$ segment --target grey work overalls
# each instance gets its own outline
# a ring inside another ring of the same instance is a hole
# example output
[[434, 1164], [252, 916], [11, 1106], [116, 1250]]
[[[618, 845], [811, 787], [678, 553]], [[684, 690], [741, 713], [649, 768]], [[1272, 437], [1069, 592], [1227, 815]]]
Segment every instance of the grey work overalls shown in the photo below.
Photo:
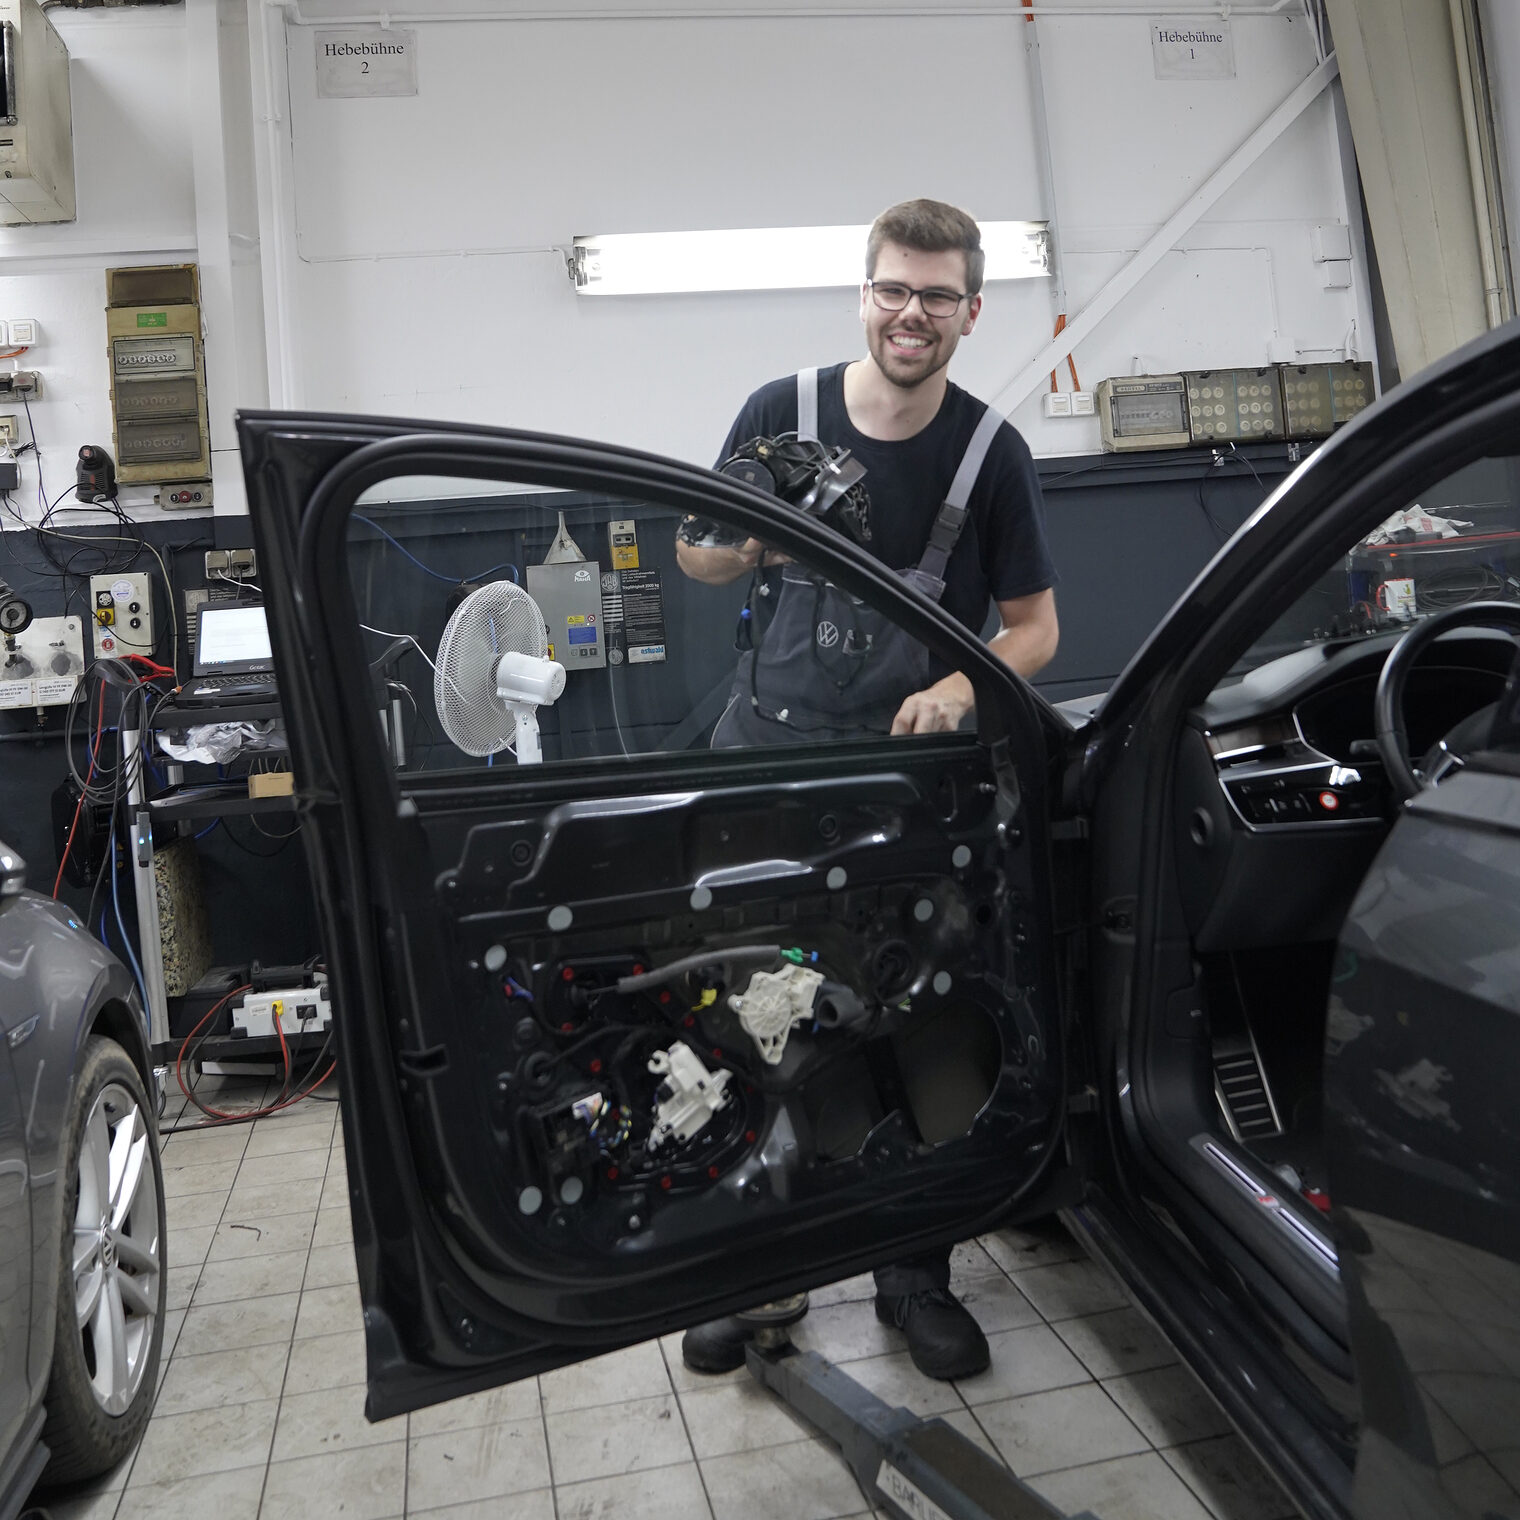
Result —
[[[929, 685], [929, 652], [915, 639], [858, 598], [796, 564], [785, 564], [774, 614], [758, 646], [741, 654], [730, 700], [716, 726], [711, 743], [713, 748], [842, 740], [887, 732], [904, 699]], [[969, 497], [992, 441], [1004, 418], [989, 406], [972, 435], [934, 524], [919, 564], [897, 573], [937, 602], [944, 593], [944, 571], [964, 527]], [[818, 370], [810, 369], [798, 373], [798, 436], [818, 440]]]

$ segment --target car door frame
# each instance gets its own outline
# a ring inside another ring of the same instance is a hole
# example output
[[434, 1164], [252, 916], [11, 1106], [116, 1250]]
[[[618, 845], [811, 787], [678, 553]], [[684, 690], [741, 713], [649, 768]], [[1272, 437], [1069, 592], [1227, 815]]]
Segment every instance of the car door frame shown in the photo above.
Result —
[[[1238, 1243], [1153, 1142], [1167, 1122], [1147, 1077], [1145, 1044], [1158, 1002], [1166, 871], [1171, 858], [1167, 832], [1176, 742], [1188, 711], [1207, 695], [1281, 608], [1305, 592], [1352, 539], [1364, 535], [1410, 497], [1410, 480], [1439, 477], [1484, 455], [1478, 440], [1520, 436], [1520, 323], [1512, 322], [1444, 358], [1339, 431], [1272, 492], [1198, 576], [1122, 672], [1084, 731], [1084, 756], [1068, 787], [1092, 819], [1093, 923], [1122, 903], [1129, 915], [1119, 933], [1098, 928], [1092, 939], [1094, 1062], [1115, 1145], [1103, 1174], [1109, 1195], [1084, 1234], [1098, 1243], [1128, 1231], [1166, 1252], [1154, 1207], [1208, 1259], [1238, 1251]], [[1214, 1278], [1224, 1296], [1212, 1311], [1227, 1332], [1200, 1335], [1183, 1302], [1136, 1271], [1125, 1282], [1233, 1420], [1317, 1514], [1345, 1514], [1350, 1497], [1348, 1451], [1310, 1422], [1280, 1388], [1287, 1361], [1259, 1330], [1262, 1283], [1240, 1275]]]
[[[970, 632], [890, 570], [815, 520], [729, 477], [631, 450], [533, 434], [396, 420], [244, 411], [237, 421], [264, 584], [289, 584], [292, 596], [266, 598], [281, 698], [300, 764], [298, 799], [327, 952], [327, 968], [343, 1031], [339, 1052], [356, 1247], [369, 1343], [372, 1418], [500, 1383], [503, 1373], [464, 1364], [472, 1320], [498, 1310], [459, 1276], [418, 1188], [398, 1079], [426, 1081], [425, 1052], [390, 1052], [370, 860], [378, 841], [366, 837], [364, 821], [395, 807], [395, 776], [379, 759], [383, 748], [370, 694], [336, 678], [337, 671], [365, 668], [357, 614], [343, 566], [349, 514], [366, 488], [401, 475], [450, 476], [655, 497], [660, 506], [724, 520], [823, 571], [847, 591], [886, 611], [934, 654], [968, 675], [976, 692], [979, 734], [996, 776], [1004, 849], [1027, 854], [1044, 886], [1023, 909], [1056, 1008], [1047, 780], [1056, 749], [1070, 739], [1070, 725]], [[689, 1297], [658, 1316], [628, 1323], [617, 1333], [566, 1326], [537, 1356], [516, 1356], [514, 1376], [563, 1363], [565, 1345], [600, 1351], [674, 1328], [698, 1316], [744, 1306]], [[1030, 1210], [1041, 1213], [1074, 1197], [1076, 1170], [1054, 1138], [1038, 1172], [1013, 1194], [1039, 1188]], [[776, 756], [751, 753], [723, 757], [724, 775], [764, 777], [777, 771]], [[794, 751], [789, 770], [826, 775], [837, 760], [819, 751], [798, 760]], [[805, 1262], [780, 1273], [774, 1291], [787, 1291], [811, 1280]], [[502, 786], [502, 771], [462, 782], [461, 791]], [[446, 1314], [430, 1284], [446, 1279], [457, 1311]], [[673, 770], [712, 762], [699, 755], [671, 758]], [[531, 797], [537, 778], [517, 777], [521, 794]], [[422, 909], [430, 887], [419, 882], [414, 907]]]

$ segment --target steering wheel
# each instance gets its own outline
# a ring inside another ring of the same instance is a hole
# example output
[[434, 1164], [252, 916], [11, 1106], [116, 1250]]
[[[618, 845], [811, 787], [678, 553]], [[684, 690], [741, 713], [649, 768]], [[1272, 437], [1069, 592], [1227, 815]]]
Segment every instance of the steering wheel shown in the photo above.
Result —
[[[1485, 626], [1520, 635], [1520, 604], [1487, 601], [1466, 604], [1414, 624], [1388, 654], [1377, 685], [1374, 712], [1376, 739], [1387, 777], [1401, 801], [1410, 799], [1434, 781], [1420, 777], [1406, 754], [1407, 736], [1403, 713], [1403, 699], [1408, 674], [1415, 661], [1434, 640], [1452, 628], [1463, 626]], [[1453, 732], [1468, 730], [1468, 719]], [[1463, 739], [1481, 738], [1464, 732]]]

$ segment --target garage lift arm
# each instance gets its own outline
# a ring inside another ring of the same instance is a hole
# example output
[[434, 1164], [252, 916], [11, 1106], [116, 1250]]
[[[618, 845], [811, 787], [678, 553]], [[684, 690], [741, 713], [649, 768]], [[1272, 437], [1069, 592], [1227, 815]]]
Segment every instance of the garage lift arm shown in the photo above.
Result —
[[[922, 1419], [905, 1408], [890, 1406], [814, 1352], [800, 1351], [790, 1342], [784, 1325], [762, 1325], [745, 1349], [750, 1374], [802, 1418], [837, 1445], [873, 1505], [896, 1520], [1066, 1520], [1063, 1515], [943, 1419]], [[1089, 1512], [1073, 1520], [1094, 1520]]]

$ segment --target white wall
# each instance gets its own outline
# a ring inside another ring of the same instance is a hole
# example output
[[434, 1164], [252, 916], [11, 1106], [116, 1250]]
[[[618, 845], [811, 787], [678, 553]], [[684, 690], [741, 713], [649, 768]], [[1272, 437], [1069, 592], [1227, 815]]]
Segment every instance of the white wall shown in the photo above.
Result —
[[[38, 318], [46, 399], [33, 408], [51, 495], [69, 481], [78, 444], [110, 440], [101, 273], [112, 264], [197, 260], [202, 264], [219, 512], [243, 510], [230, 422], [234, 406], [266, 404], [452, 418], [598, 436], [709, 462], [744, 394], [768, 377], [857, 354], [860, 338], [853, 290], [588, 299], [574, 295], [560, 252], [575, 233], [867, 221], [886, 203], [917, 193], [952, 199], [988, 219], [1044, 216], [1022, 20], [945, 0], [888, 0], [803, 14], [745, 14], [741, 0], [662, 0], [656, 20], [640, 0], [597, 0], [602, 19], [576, 19], [573, 0], [537, 7], [538, 19], [402, 20], [419, 33], [419, 94], [413, 99], [317, 100], [313, 29], [256, 0], [186, 0], [185, 7], [50, 12], [71, 51], [81, 216], [72, 226], [0, 230], [0, 313]], [[1315, 65], [1312, 39], [1300, 16], [1234, 18], [1237, 79], [1199, 84], [1155, 80], [1145, 11], [1132, 18], [1041, 19], [1054, 165], [1072, 315]], [[1308, 245], [1314, 223], [1346, 219], [1328, 99], [1314, 104], [1075, 354], [1086, 387], [1108, 374], [1368, 352], [1371, 334], [1353, 332], [1354, 293], [1324, 291]], [[987, 397], [1002, 389], [1048, 340], [1054, 313], [1049, 280], [992, 285], [983, 321], [956, 359], [954, 378]], [[1044, 420], [1033, 397], [1014, 416], [1038, 454], [1096, 450], [1095, 422]], [[429, 12], [524, 13], [527, 0], [409, 0]], [[334, 22], [356, 17], [368, 0], [311, 0]]]
[[[453, 418], [600, 436], [706, 462], [752, 386], [806, 364], [855, 356], [861, 345], [853, 290], [590, 299], [574, 295], [558, 252], [576, 233], [867, 221], [890, 201], [928, 192], [992, 219], [1044, 216], [1022, 20], [1012, 15], [898, 14], [886, 3], [867, 16], [417, 22], [419, 94], [414, 99], [317, 100], [314, 27], [288, 28], [293, 244], [290, 328], [299, 334], [289, 400], [303, 406]], [[1072, 314], [1316, 64], [1302, 17], [1236, 19], [1237, 79], [1205, 83], [1156, 81], [1145, 13], [1130, 18], [1042, 19], [1054, 163]], [[1309, 250], [1313, 223], [1346, 219], [1328, 98], [1320, 99], [1075, 357], [1086, 386], [1111, 373], [1240, 364], [1366, 349], [1350, 291], [1326, 292]], [[985, 396], [999, 391], [1048, 339], [1054, 314], [1049, 281], [993, 286], [981, 326], [956, 359], [955, 378]], [[1034, 397], [1014, 414], [1038, 454], [1097, 449], [1096, 422], [1044, 420]]]

